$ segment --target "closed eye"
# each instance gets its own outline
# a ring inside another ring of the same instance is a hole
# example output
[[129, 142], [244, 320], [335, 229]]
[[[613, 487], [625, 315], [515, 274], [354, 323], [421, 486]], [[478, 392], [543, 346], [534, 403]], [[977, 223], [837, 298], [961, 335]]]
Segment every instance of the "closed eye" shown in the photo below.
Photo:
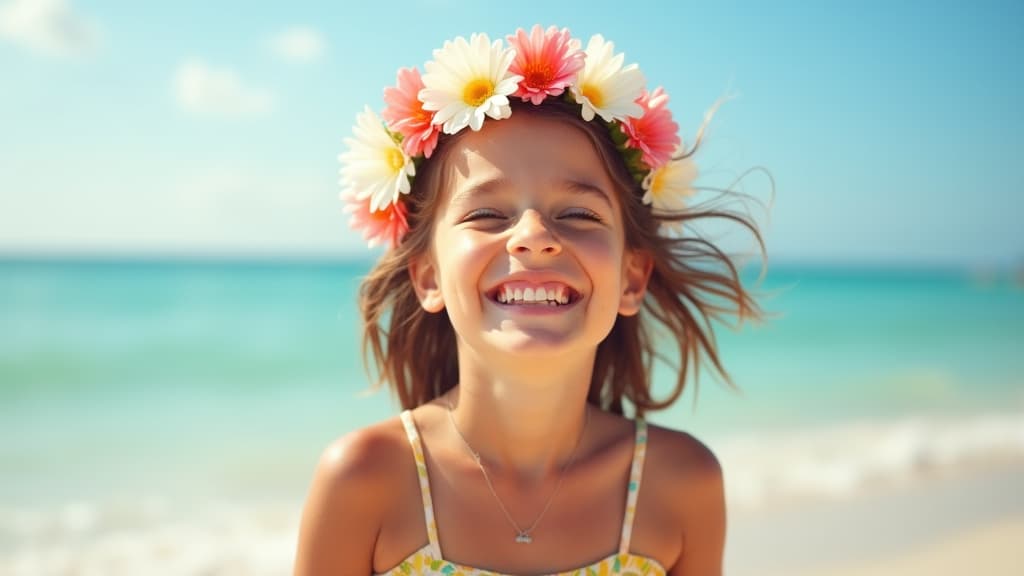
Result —
[[474, 209], [462, 218], [462, 222], [470, 222], [478, 220], [491, 219], [504, 219], [506, 215], [496, 210], [488, 208]]
[[575, 218], [597, 222], [601, 223], [605, 221], [597, 212], [584, 208], [573, 208], [563, 212], [560, 216], [560, 218]]

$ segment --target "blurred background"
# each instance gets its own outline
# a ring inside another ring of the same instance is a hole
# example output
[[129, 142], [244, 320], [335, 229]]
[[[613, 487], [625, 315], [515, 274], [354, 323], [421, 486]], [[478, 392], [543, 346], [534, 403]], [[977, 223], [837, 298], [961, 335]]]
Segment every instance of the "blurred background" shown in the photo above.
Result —
[[[399, 67], [421, 66], [446, 39], [481, 31], [497, 38], [537, 23], [569, 27], [577, 38], [602, 33], [644, 71], [650, 87], [664, 85], [685, 140], [692, 141], [706, 109], [726, 95], [698, 158], [704, 186], [725, 186], [749, 167], [766, 167], [776, 183], [755, 172], [737, 187], [771, 208], [750, 204], [763, 226], [769, 254], [761, 304], [776, 316], [762, 325], [720, 330], [719, 343], [739, 393], [707, 376], [654, 422], [694, 433], [716, 450], [725, 470], [730, 509], [727, 574], [1018, 574], [1024, 524], [1024, 205], [1019, 184], [1024, 7], [1020, 2], [675, 2], [632, 4], [617, 2], [293, 2], [272, 7], [240, 2], [135, 3], [76, 0], [0, 0], [0, 575], [141, 574], [281, 574], [290, 570], [302, 500], [319, 453], [333, 437], [398, 412], [387, 391], [370, 394], [359, 351], [357, 285], [377, 257], [348, 226], [337, 197], [337, 156], [364, 104], [378, 111]], [[736, 254], [752, 254], [751, 239], [719, 231]], [[661, 368], [654, 387], [666, 390], [672, 370]], [[761, 261], [753, 257], [746, 274], [755, 281]]]

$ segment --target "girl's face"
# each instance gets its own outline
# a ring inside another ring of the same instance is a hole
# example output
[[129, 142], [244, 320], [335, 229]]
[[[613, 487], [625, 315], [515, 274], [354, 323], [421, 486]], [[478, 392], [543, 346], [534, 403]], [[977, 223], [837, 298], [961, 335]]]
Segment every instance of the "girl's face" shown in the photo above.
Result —
[[618, 314], [632, 315], [638, 311], [650, 271], [650, 259], [643, 254], [625, 249], [621, 207], [616, 189], [589, 137], [569, 122], [520, 112], [509, 119], [486, 122], [481, 132], [469, 132], [453, 143], [446, 158], [438, 213], [435, 218], [432, 251], [409, 266], [411, 275], [424, 308], [434, 312], [446, 309], [462, 347], [468, 345], [481, 352], [498, 351], [536, 355], [561, 355], [574, 352], [592, 353], [610, 331]]

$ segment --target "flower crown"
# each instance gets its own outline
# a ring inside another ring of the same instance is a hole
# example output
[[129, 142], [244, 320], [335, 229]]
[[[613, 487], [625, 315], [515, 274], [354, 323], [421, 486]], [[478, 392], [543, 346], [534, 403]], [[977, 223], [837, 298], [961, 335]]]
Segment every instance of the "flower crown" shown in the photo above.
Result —
[[342, 195], [354, 229], [362, 229], [370, 248], [383, 242], [396, 247], [409, 228], [404, 196], [410, 192], [418, 163], [432, 155], [441, 133], [453, 135], [464, 129], [480, 130], [486, 117], [499, 120], [511, 117], [510, 96], [539, 106], [548, 98], [562, 97], [579, 105], [582, 118], [587, 122], [599, 117], [607, 125], [613, 142], [622, 154], [629, 171], [644, 190], [642, 201], [656, 211], [672, 212], [685, 208], [684, 198], [693, 193], [691, 186], [697, 170], [689, 157], [677, 157], [682, 145], [677, 125], [667, 107], [668, 97], [661, 86], [648, 93], [644, 76], [635, 63], [623, 67], [624, 54], [614, 52], [614, 44], [595, 34], [585, 47], [565, 29], [535, 27], [528, 33], [522, 29], [507, 37], [508, 47], [499, 39], [492, 43], [486, 34], [473, 34], [468, 41], [460, 36], [436, 49], [422, 76], [415, 67], [398, 70], [397, 85], [384, 90], [385, 109], [379, 118], [368, 106], [358, 115], [353, 138], [344, 139], [349, 149], [340, 155]]

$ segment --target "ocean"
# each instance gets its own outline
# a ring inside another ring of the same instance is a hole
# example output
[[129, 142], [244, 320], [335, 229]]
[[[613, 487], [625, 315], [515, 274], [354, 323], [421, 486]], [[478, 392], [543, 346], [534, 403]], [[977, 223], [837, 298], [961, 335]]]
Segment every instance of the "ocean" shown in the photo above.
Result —
[[[387, 390], [371, 391], [361, 358], [356, 293], [369, 262], [68, 260], [0, 260], [0, 574], [278, 574], [289, 570], [302, 500], [319, 453], [331, 438], [394, 414], [398, 408]], [[1012, 277], [943, 269], [772, 265], [758, 290], [770, 317], [764, 323], [717, 331], [721, 355], [737, 387], [733, 391], [706, 372], [672, 409], [649, 415], [651, 422], [691, 432], [711, 446], [723, 463], [730, 507], [753, 509], [805, 498], [845, 498], [883, 482], [899, 482], [939, 470], [1024, 457], [1024, 286]], [[655, 374], [654, 390], [666, 390], [674, 375], [663, 366]]]

